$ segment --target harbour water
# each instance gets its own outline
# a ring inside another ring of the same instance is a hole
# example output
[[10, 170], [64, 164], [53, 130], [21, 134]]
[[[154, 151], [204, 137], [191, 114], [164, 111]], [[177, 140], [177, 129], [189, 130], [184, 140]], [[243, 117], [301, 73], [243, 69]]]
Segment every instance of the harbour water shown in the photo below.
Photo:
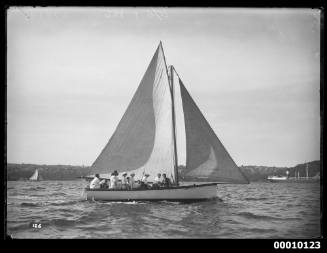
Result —
[[87, 183], [82, 180], [74, 181], [41, 181], [37, 182], [21, 181], [7, 181], [7, 233], [14, 238], [316, 238], [320, 237], [320, 183], [251, 183], [247, 185], [219, 185], [217, 191], [219, 199], [201, 202], [189, 203], [179, 203], [163, 201], [159, 202], [113, 202], [87, 201], [83, 196], [83, 188]]

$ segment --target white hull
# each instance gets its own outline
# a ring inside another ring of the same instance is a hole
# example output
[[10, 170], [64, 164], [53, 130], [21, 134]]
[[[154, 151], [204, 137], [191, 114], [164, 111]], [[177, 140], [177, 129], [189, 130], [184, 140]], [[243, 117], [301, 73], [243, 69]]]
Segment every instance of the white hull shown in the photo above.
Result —
[[280, 182], [287, 181], [288, 178], [286, 176], [282, 177], [274, 176], [268, 176], [267, 180], [271, 182]]
[[85, 189], [86, 199], [91, 200], [121, 201], [137, 201], [141, 200], [148, 201], [158, 201], [162, 200], [175, 201], [187, 201], [204, 200], [208, 199], [217, 198], [217, 184], [213, 183], [209, 184], [186, 186], [176, 187], [163, 189], [137, 190], [118, 190], [96, 189]]
[[292, 177], [294, 178], [289, 178], [281, 180], [268, 178], [268, 181], [271, 182], [280, 182], [291, 183], [289, 182], [296, 183], [307, 183], [316, 182], [320, 182], [320, 178], [307, 178], [303, 177], [299, 178]]

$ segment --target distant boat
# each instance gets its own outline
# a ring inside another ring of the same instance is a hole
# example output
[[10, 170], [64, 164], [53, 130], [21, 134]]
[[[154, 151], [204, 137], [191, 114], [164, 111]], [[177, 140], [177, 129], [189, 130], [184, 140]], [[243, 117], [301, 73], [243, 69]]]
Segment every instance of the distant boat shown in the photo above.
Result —
[[286, 176], [268, 176], [267, 180], [271, 182], [276, 182], [285, 181], [289, 178]]
[[[86, 199], [116, 201], [143, 200], [168, 200], [172, 201], [197, 200], [203, 200], [217, 197], [217, 183], [231, 183], [248, 184], [248, 180], [236, 164], [216, 135], [190, 95], [173, 66], [167, 67], [161, 41], [134, 96], [111, 138], [91, 167], [91, 174], [99, 173], [101, 178], [109, 178], [112, 171], [135, 173], [136, 180], [141, 178], [146, 173], [150, 175], [147, 181], [152, 181], [158, 173], [165, 173], [172, 183], [172, 187], [155, 189], [116, 190], [108, 189], [85, 189]], [[183, 131], [186, 137], [186, 166], [183, 170], [183, 176], [178, 169], [178, 157], [176, 135], [177, 135], [176, 124], [175, 103], [177, 99], [181, 100], [180, 107], [184, 120]], [[181, 175], [184, 182], [197, 182], [187, 185], [180, 185], [180, 179]]]
[[306, 163], [306, 176], [304, 177], [300, 177], [300, 171], [298, 170], [295, 171], [295, 176], [293, 177], [288, 177], [289, 173], [287, 170], [286, 173], [288, 175], [284, 176], [268, 176], [267, 179], [270, 182], [290, 182], [303, 183], [316, 182], [320, 182], [320, 173], [316, 173], [318, 174], [312, 177], [309, 177], [309, 165], [310, 164]]
[[40, 176], [37, 168], [34, 173], [29, 179], [29, 181], [41, 181], [42, 179], [41, 174]]

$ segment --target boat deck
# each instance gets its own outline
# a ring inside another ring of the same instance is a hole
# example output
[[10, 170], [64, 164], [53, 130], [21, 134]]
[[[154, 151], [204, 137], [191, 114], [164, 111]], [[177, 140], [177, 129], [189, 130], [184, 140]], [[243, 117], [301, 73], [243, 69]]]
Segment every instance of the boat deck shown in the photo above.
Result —
[[91, 189], [88, 187], [85, 188], [85, 190], [90, 191], [149, 191], [168, 190], [185, 189], [197, 187], [201, 187], [215, 185], [220, 184], [218, 183], [207, 183], [205, 184], [197, 184], [178, 186], [165, 187], [153, 188], [146, 188], [126, 189], [115, 189], [101, 188]]

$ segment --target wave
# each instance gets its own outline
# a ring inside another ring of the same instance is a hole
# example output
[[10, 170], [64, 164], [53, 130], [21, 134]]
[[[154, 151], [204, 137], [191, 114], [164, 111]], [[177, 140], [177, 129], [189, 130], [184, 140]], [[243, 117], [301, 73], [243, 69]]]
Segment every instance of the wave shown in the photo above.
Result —
[[176, 202], [172, 201], [165, 200], [158, 202], [161, 203], [166, 203], [170, 204], [177, 205], [183, 204], [183, 202], [178, 202], [174, 201]]
[[83, 201], [79, 200], [70, 200], [68, 201], [64, 201], [50, 202], [49, 205], [52, 206], [63, 206], [72, 205]]
[[26, 207], [32, 207], [49, 206], [64, 206], [73, 205], [82, 201], [78, 200], [71, 200], [69, 201], [58, 201], [48, 202], [50, 201], [42, 202], [37, 202], [31, 203], [33, 202], [23, 202], [19, 205], [21, 206]]
[[77, 222], [78, 221], [74, 219], [70, 219], [64, 218], [66, 219], [61, 218], [57, 218], [55, 219], [51, 219], [50, 221], [42, 222], [42, 224], [44, 227], [48, 226], [65, 227], [70, 227], [76, 224]]
[[26, 223], [21, 223], [16, 225], [12, 225], [12, 224], [7, 228], [8, 232], [19, 231], [30, 229], [32, 226], [30, 222], [24, 222]]
[[246, 218], [252, 219], [265, 220], [300, 220], [299, 218], [293, 217], [289, 217], [281, 218], [273, 216], [264, 215], [260, 215], [254, 214], [250, 212], [241, 212], [237, 214]]
[[244, 198], [244, 200], [251, 201], [256, 201], [266, 200], [270, 199], [266, 197], [257, 198], [247, 197], [249, 198]]
[[275, 217], [271, 216], [261, 215], [257, 215], [250, 212], [241, 212], [237, 214], [246, 218], [253, 219], [267, 220], [276, 219]]
[[269, 233], [276, 232], [278, 231], [272, 228], [266, 228], [268, 229], [260, 228], [242, 228], [243, 231], [246, 231], [256, 233]]
[[43, 190], [47, 189], [47, 188], [39, 186], [34, 187], [36, 186], [29, 186], [31, 187], [28, 187], [20, 188], [25, 191], [26, 190]]
[[54, 192], [56, 193], [51, 193], [48, 195], [55, 196], [67, 196], [67, 194], [62, 192]]
[[42, 203], [35, 203], [23, 202], [19, 205], [25, 207], [39, 207], [45, 205]]

